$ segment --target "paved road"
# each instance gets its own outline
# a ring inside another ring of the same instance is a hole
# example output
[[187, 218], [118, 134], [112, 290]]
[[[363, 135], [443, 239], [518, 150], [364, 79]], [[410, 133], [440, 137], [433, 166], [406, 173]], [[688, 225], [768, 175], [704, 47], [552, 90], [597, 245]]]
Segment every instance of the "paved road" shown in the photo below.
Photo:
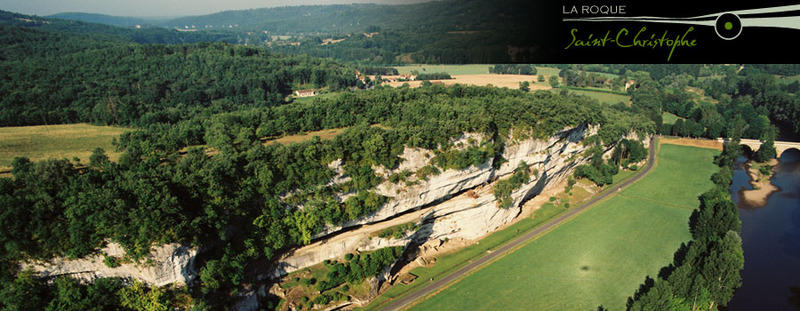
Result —
[[[392, 301], [381, 309], [391, 311], [400, 310], [417, 300], [437, 291], [465, 275], [477, 270], [485, 264], [498, 258], [524, 244], [530, 240], [551, 229], [567, 221], [575, 215], [587, 209], [596, 203], [616, 193], [616, 191], [607, 191], [593, 197], [588, 201], [543, 225], [494, 250], [490, 253], [473, 261], [451, 273], [399, 299]], [[646, 167], [635, 176], [627, 180], [616, 186], [619, 189], [624, 188], [634, 183], [651, 171], [655, 164], [656, 142], [654, 138], [650, 142], [649, 158]]]

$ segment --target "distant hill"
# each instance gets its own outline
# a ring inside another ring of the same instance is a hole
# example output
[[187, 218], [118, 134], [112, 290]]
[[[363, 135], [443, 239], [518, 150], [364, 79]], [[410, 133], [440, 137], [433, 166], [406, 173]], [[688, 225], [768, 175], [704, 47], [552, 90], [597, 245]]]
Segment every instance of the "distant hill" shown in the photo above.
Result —
[[[21, 26], [81, 33], [98, 33], [115, 35], [141, 43], [188, 43], [204, 41], [224, 41], [230, 43], [263, 46], [275, 51], [370, 64], [425, 63], [500, 63], [511, 62], [526, 63], [536, 59], [541, 61], [558, 55], [559, 50], [541, 48], [553, 42], [557, 32], [550, 28], [554, 21], [531, 17], [531, 12], [558, 12], [556, 5], [531, 0], [445, 0], [412, 4], [396, 5], [369, 4], [292, 6], [221, 12], [207, 15], [186, 17], [154, 22], [150, 26], [137, 29], [130, 27], [118, 27], [82, 21], [35, 17], [13, 16], [5, 22]], [[80, 13], [75, 15], [58, 16], [109, 23], [125, 24], [136, 23], [136, 19]], [[0, 11], [0, 23], [4, 23], [2, 15]]]
[[265, 44], [276, 50], [293, 54], [297, 53], [349, 61], [389, 64], [406, 62], [429, 63], [477, 63], [528, 62], [536, 53], [539, 60], [542, 54], [557, 55], [558, 51], [541, 49], [542, 41], [551, 42], [555, 33], [547, 28], [553, 22], [530, 18], [531, 12], [544, 11], [559, 11], [551, 4], [526, 0], [446, 0], [404, 5], [354, 4], [346, 5], [313, 5], [228, 11], [208, 15], [179, 18], [167, 21], [163, 25], [170, 28], [189, 29], [222, 29], [250, 35], [257, 34], [264, 36], [264, 40], [254, 44]]
[[144, 27], [140, 29], [136, 29], [82, 21], [42, 17], [22, 14], [0, 10], [0, 24], [15, 26], [19, 27], [79, 34], [90, 34], [114, 36], [138, 43], [155, 43], [168, 44], [224, 41], [230, 43], [239, 43], [243, 41], [238, 35], [228, 31], [180, 32], [173, 29], [168, 29], [161, 27]]
[[[497, 19], [499, 13], [511, 14], [515, 12], [502, 12], [509, 8], [499, 2], [522, 2], [517, 0], [447, 0], [401, 5], [369, 4], [325, 5], [313, 5], [293, 6], [227, 11], [207, 15], [178, 18], [162, 22], [164, 26], [181, 28], [194, 26], [198, 28], [219, 28], [238, 29], [244, 31], [267, 31], [277, 34], [286, 35], [316, 33], [329, 34], [346, 33], [363, 30], [370, 26], [394, 29], [429, 29], [433, 27], [459, 31], [464, 27], [477, 28], [483, 27], [485, 22]], [[510, 7], [519, 8], [520, 6], [515, 5]]]
[[411, 5], [387, 5], [365, 4], [339, 5], [312, 5], [255, 9], [231, 11], [226, 11], [208, 15], [179, 18], [167, 21], [162, 25], [181, 28], [186, 26], [236, 29], [244, 31], [267, 31], [277, 34], [323, 33], [332, 34], [362, 30], [370, 25], [387, 27], [412, 26], [426, 20], [436, 3], [423, 3]]
[[103, 24], [122, 27], [134, 27], [138, 25], [155, 25], [166, 20], [167, 19], [151, 19], [131, 17], [123, 17], [92, 13], [74, 12], [65, 12], [67, 13], [62, 13], [46, 16], [48, 18], [53, 18], [57, 19], [81, 21], [85, 22]]

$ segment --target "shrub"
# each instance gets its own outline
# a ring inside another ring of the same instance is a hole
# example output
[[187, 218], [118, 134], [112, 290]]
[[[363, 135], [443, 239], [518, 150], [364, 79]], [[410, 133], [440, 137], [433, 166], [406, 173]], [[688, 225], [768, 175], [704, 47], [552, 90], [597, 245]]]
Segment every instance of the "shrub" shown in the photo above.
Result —
[[312, 277], [313, 278], [305, 278], [300, 280], [300, 284], [304, 286], [311, 286], [317, 283], [317, 281], [316, 279]]
[[770, 176], [771, 174], [771, 166], [767, 165], [761, 165], [758, 170], [761, 174], [765, 176]]
[[105, 255], [103, 261], [106, 266], [110, 268], [116, 268], [120, 266], [122, 266], [121, 265], [116, 257]]

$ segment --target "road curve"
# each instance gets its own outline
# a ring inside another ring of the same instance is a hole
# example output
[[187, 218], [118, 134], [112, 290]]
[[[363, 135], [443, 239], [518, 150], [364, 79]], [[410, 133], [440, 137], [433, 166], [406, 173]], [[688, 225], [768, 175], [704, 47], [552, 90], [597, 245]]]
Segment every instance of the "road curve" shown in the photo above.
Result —
[[[490, 253], [475, 260], [447, 275], [407, 295], [392, 301], [380, 309], [390, 311], [400, 310], [406, 307], [412, 303], [437, 291], [456, 280], [472, 272], [477, 270], [485, 264], [505, 255], [508, 252], [524, 244], [530, 240], [551, 229], [567, 221], [575, 215], [591, 207], [598, 202], [616, 193], [616, 191], [607, 191], [593, 197], [579, 206], [569, 211], [537, 228], [526, 233], [512, 241], [501, 246]], [[655, 136], [652, 136], [650, 144], [648, 162], [645, 168], [633, 177], [615, 186], [618, 190], [624, 188], [636, 182], [652, 170], [655, 162], [656, 144]]]

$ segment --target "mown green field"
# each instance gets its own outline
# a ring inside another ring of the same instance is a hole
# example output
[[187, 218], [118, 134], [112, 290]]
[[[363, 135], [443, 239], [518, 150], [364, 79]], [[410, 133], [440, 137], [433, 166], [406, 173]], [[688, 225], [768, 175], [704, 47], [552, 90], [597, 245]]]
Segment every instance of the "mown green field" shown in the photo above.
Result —
[[672, 262], [673, 255], [681, 243], [690, 240], [688, 220], [693, 208], [698, 205], [696, 197], [711, 187], [710, 176], [715, 169], [711, 159], [717, 150], [663, 144], [659, 153], [658, 167], [641, 181], [505, 257], [465, 278], [446, 289], [414, 306], [412, 310], [486, 310], [502, 308], [508, 310], [594, 310], [600, 305], [611, 310], [623, 310], [629, 295], [633, 294], [646, 276], [655, 276], [660, 268]]
[[560, 71], [560, 69], [553, 67], [538, 67], [537, 65], [537, 76], [540, 74], [544, 76], [547, 80], [543, 83], [549, 83], [547, 82], [550, 76], [557, 76]]
[[673, 124], [679, 119], [683, 119], [671, 113], [664, 111], [662, 114], [662, 119], [664, 124]]
[[631, 97], [623, 95], [602, 92], [598, 92], [585, 90], [572, 90], [572, 89], [568, 91], [575, 94], [588, 96], [592, 98], [597, 99], [600, 103], [611, 104], [616, 104], [621, 102], [627, 104], [631, 101]]
[[313, 102], [314, 99], [329, 99], [336, 98], [341, 93], [324, 93], [315, 96], [305, 97], [293, 97], [292, 99], [292, 103], [309, 103]]
[[421, 73], [432, 73], [445, 72], [451, 75], [464, 75], [487, 74], [489, 73], [489, 67], [495, 66], [488, 64], [452, 65], [438, 65], [417, 64], [413, 65], [396, 66], [396, 68], [400, 74], [409, 74], [415, 70]]
[[82, 163], [88, 163], [88, 159], [94, 149], [99, 147], [104, 149], [109, 157], [114, 161], [119, 155], [111, 143], [112, 139], [132, 129], [118, 127], [104, 126], [97, 126], [86, 124], [70, 124], [67, 125], [27, 126], [21, 127], [8, 127], [0, 128], [0, 169], [10, 169], [11, 163], [15, 157], [27, 157], [34, 161], [44, 160], [50, 158], [66, 158], [71, 160], [75, 157], [81, 158]]

